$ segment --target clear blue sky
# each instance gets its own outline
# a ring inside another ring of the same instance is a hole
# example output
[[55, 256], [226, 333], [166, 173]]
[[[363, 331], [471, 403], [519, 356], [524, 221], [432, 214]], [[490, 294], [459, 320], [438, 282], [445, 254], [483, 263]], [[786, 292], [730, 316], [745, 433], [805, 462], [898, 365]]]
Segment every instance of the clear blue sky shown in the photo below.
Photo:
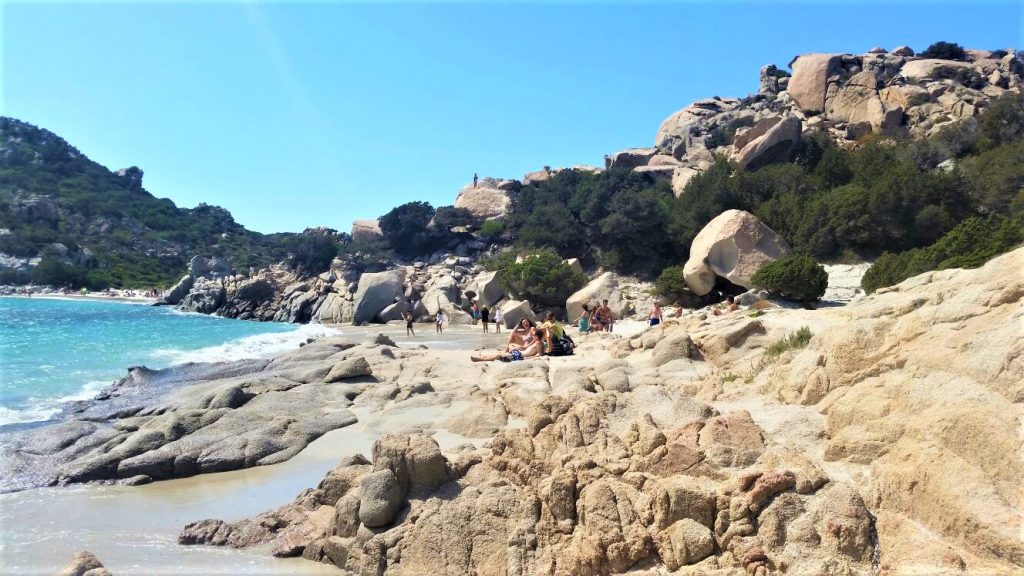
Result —
[[400, 203], [423, 199], [437, 206], [450, 204], [473, 173], [514, 178], [545, 165], [601, 164], [603, 155], [630, 146], [650, 146], [661, 120], [695, 99], [715, 95], [740, 97], [757, 90], [758, 68], [767, 62], [785, 66], [794, 55], [807, 51], [863, 52], [872, 47], [906, 44], [918, 50], [939, 39], [979, 48], [1022, 47], [1022, 2], [994, 4], [874, 2], [825, 6], [807, 2], [778, 7], [769, 3], [570, 4], [122, 3], [16, 3], [0, 0], [2, 41], [1, 112], [54, 131], [95, 160], [113, 169], [136, 164], [145, 171], [145, 188], [188, 208], [202, 201], [228, 208], [243, 225], [267, 233], [323, 225], [347, 231], [353, 219], [379, 216]]

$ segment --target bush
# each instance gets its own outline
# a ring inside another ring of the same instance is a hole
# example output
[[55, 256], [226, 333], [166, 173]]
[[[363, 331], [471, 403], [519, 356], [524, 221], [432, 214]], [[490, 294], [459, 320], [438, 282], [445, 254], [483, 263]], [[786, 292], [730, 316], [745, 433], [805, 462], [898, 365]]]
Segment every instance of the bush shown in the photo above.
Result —
[[469, 226], [476, 223], [476, 219], [472, 213], [466, 208], [459, 208], [452, 206], [443, 206], [436, 209], [433, 219], [434, 226], [439, 233], [443, 234], [447, 234], [452, 227]]
[[868, 295], [880, 288], [894, 285], [914, 276], [933, 270], [940, 270], [948, 268], [977, 268], [993, 257], [1013, 249], [1024, 241], [1024, 226], [1019, 219], [1011, 219], [996, 214], [986, 218], [973, 217], [966, 220], [930, 246], [899, 253], [886, 252], [869, 268], [862, 279], [862, 287]]
[[766, 351], [766, 358], [772, 359], [777, 357], [784, 352], [788, 350], [801, 349], [807, 346], [813, 334], [807, 326], [804, 326], [795, 332], [770, 345]]
[[498, 272], [499, 284], [508, 292], [519, 298], [527, 299], [534, 305], [562, 307], [570, 295], [584, 286], [587, 282], [587, 276], [574, 270], [562, 260], [558, 253], [550, 249], [545, 249], [533, 254], [526, 255], [519, 264], [514, 263]]
[[681, 300], [684, 294], [689, 290], [683, 274], [683, 267], [679, 266], [673, 266], [665, 268], [655, 282], [655, 293], [669, 302], [675, 302]]
[[755, 286], [805, 301], [815, 301], [820, 299], [825, 292], [828, 282], [828, 277], [823, 267], [812, 258], [805, 255], [790, 255], [764, 265], [755, 274], [752, 281]]
[[479, 235], [489, 240], [494, 240], [501, 236], [504, 231], [504, 221], [501, 219], [486, 220], [481, 226]]
[[1017, 141], [1024, 135], [1024, 98], [1020, 95], [1009, 92], [991, 102], [988, 108], [980, 118], [978, 127], [979, 135], [978, 148], [985, 150]]
[[943, 41], [939, 41], [929, 46], [926, 50], [919, 54], [920, 58], [935, 59], [956, 60], [961, 61], [966, 59], [966, 54], [962, 46], [958, 44]]
[[393, 209], [379, 219], [379, 224], [383, 235], [391, 247], [398, 253], [409, 256], [419, 255], [432, 249], [433, 236], [428, 226], [435, 215], [435, 210], [428, 202], [417, 202], [405, 203]]
[[328, 269], [332, 260], [338, 253], [339, 246], [337, 241], [332, 237], [320, 234], [299, 234], [290, 238], [286, 243], [289, 254], [288, 262], [294, 271], [301, 266], [307, 274], [318, 274]]

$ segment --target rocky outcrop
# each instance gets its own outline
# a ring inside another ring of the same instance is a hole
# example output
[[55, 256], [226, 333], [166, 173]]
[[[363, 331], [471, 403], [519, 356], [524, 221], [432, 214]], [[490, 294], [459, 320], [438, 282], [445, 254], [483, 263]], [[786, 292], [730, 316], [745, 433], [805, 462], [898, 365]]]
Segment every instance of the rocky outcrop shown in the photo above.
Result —
[[85, 551], [81, 551], [76, 553], [70, 562], [59, 572], [57, 576], [111, 576], [111, 572], [107, 570], [99, 560], [91, 552]]
[[623, 319], [629, 312], [629, 304], [623, 297], [617, 277], [613, 272], [605, 272], [591, 281], [585, 286], [567, 299], [566, 305], [568, 317], [573, 322], [583, 313], [583, 305], [600, 306], [603, 300], [607, 299], [610, 307], [616, 319]]
[[689, 258], [684, 266], [684, 277], [691, 291], [699, 296], [707, 294], [714, 286], [717, 278], [722, 278], [732, 283], [749, 289], [753, 287], [751, 280], [753, 276], [763, 265], [789, 253], [791, 249], [784, 240], [750, 213], [738, 210], [729, 210], [716, 217], [697, 234], [691, 246]]
[[825, 111], [825, 103], [829, 88], [830, 78], [835, 75], [842, 63], [842, 56], [837, 54], [808, 54], [797, 57], [791, 64], [793, 73], [788, 84], [787, 92], [800, 109], [809, 113], [819, 113]]
[[537, 319], [532, 309], [529, 301], [523, 301], [509, 300], [500, 306], [506, 327], [511, 328], [520, 322], [524, 317], [536, 325]]
[[630, 169], [642, 166], [646, 166], [651, 159], [659, 151], [655, 148], [631, 148], [623, 150], [606, 157], [606, 169], [617, 168], [626, 168]]
[[483, 272], [475, 278], [468, 286], [466, 292], [467, 296], [475, 300], [480, 307], [494, 307], [504, 296], [504, 290], [500, 285], [498, 281], [498, 272]]
[[455, 208], [464, 208], [470, 211], [475, 217], [483, 219], [491, 219], [503, 216], [506, 212], [511, 201], [509, 186], [501, 189], [502, 182], [492, 178], [482, 178], [475, 184], [469, 183], [461, 189], [456, 198], [454, 204]]

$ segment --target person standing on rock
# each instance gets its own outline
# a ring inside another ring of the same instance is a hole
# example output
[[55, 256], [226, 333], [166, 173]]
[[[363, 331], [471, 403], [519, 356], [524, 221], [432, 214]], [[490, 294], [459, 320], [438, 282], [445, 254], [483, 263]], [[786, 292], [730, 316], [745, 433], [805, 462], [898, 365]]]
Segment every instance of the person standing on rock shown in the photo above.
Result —
[[473, 178], [473, 187], [476, 188], [478, 183], [478, 177], [477, 173], [474, 173]]
[[406, 322], [407, 336], [415, 337], [413, 326], [413, 316], [411, 311], [405, 311], [402, 315]]
[[443, 334], [443, 325], [446, 320], [446, 318], [442, 310], [438, 310], [435, 318], [436, 324], [436, 334]]
[[500, 329], [502, 324], [504, 320], [503, 313], [500, 307], [495, 309], [494, 314], [494, 318], [495, 332], [500, 334]]
[[490, 312], [488, 308], [485, 306], [480, 309], [479, 313], [484, 333], [488, 333], [489, 329], [488, 325]]
[[662, 311], [660, 303], [657, 301], [655, 301], [651, 312], [649, 318], [649, 326], [655, 326], [659, 325], [662, 321]]
[[613, 323], [614, 319], [613, 314], [608, 304], [608, 300], [606, 299], [602, 301], [602, 305], [598, 308], [595, 315], [598, 322], [603, 330], [609, 333], [613, 331]]

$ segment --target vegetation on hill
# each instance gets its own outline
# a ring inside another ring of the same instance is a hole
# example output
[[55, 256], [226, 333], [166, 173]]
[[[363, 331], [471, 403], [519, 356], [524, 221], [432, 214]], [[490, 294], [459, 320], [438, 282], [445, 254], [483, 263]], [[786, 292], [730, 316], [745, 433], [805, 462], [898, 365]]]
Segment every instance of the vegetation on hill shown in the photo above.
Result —
[[838, 147], [824, 136], [806, 139], [789, 163], [771, 165], [750, 173], [736, 168], [719, 156], [711, 168], [692, 178], [678, 199], [672, 195], [666, 182], [655, 182], [629, 169], [612, 169], [599, 174], [568, 170], [557, 172], [548, 180], [523, 187], [501, 224], [500, 236], [522, 248], [549, 247], [563, 257], [577, 257], [615, 270], [655, 278], [664, 269], [685, 262], [692, 239], [713, 218], [729, 208], [750, 211], [787, 240], [796, 252], [826, 261], [876, 257], [885, 252], [899, 252], [930, 246], [967, 219], [998, 213], [1006, 215], [1005, 227], [1020, 229], [1024, 211], [1024, 104], [1020, 97], [1011, 94], [996, 100], [985, 115], [961, 122], [926, 140], [873, 137], [851, 150]]
[[519, 298], [528, 299], [533, 305], [552, 306], [563, 306], [567, 298], [586, 284], [588, 278], [583, 274], [574, 270], [552, 249], [542, 249], [533, 253], [525, 255], [518, 262], [512, 261], [503, 265], [498, 274], [498, 282], [505, 290]]
[[828, 275], [822, 266], [809, 256], [805, 255], [789, 255], [764, 265], [756, 272], [751, 280], [754, 285], [761, 288], [806, 302], [818, 301], [824, 294], [828, 285]]
[[144, 288], [169, 285], [182, 276], [191, 257], [197, 254], [215, 255], [229, 259], [236, 267], [263, 266], [283, 259], [287, 253], [286, 241], [292, 234], [263, 235], [245, 229], [223, 208], [201, 204], [193, 209], [178, 208], [171, 200], [156, 198], [142, 188], [142, 171], [135, 167], [116, 173], [92, 161], [53, 133], [5, 116], [0, 119], [0, 227], [9, 231], [0, 236], [0, 253], [23, 258], [44, 257], [32, 274], [8, 270], [0, 281], [28, 282], [101, 288], [109, 286]]

